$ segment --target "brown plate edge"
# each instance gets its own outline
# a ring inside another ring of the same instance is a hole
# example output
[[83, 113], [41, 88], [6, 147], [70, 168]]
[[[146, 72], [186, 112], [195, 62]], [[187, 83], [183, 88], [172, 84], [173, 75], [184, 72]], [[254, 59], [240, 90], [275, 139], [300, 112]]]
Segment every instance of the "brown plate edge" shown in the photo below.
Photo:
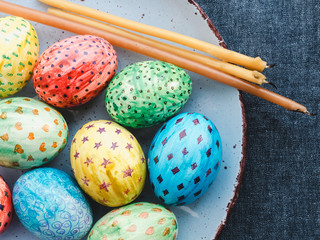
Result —
[[[234, 194], [233, 198], [232, 198], [228, 204], [226, 209], [227, 213], [225, 220], [221, 223], [216, 232], [214, 239], [217, 239], [221, 233], [230, 215], [230, 213], [233, 208], [235, 204], [239, 194], [240, 188], [242, 182], [245, 165], [246, 150], [247, 138], [247, 124], [244, 104], [241, 91], [239, 91], [239, 98], [241, 106], [242, 112], [242, 132], [243, 130], [242, 139], [242, 158], [240, 162], [240, 170], [237, 177], [237, 184], [235, 185]], [[188, 0], [189, 3], [195, 6], [197, 10], [198, 10], [202, 17], [207, 23], [212, 32], [213, 32], [219, 41], [219, 45], [222, 47], [227, 48], [227, 46], [215, 25], [213, 23], [208, 16], [195, 0]]]

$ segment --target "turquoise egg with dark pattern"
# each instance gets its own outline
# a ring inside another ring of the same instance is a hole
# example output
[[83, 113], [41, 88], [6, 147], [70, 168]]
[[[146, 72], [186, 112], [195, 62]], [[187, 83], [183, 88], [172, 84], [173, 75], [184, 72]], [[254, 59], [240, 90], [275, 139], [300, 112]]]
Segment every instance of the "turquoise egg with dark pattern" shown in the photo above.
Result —
[[204, 194], [213, 183], [219, 171], [222, 159], [222, 147], [220, 135], [214, 124], [207, 118], [201, 114], [197, 113], [183, 113], [176, 116], [163, 125], [156, 134], [151, 144], [148, 155], [148, 165], [151, 185], [157, 197], [164, 203], [170, 205], [185, 205], [193, 202]]
[[169, 63], [158, 61], [145, 61], [135, 63], [128, 66], [116, 75], [110, 83], [106, 91], [105, 104], [109, 115], [117, 122], [128, 127], [138, 128], [149, 127], [165, 121], [175, 114], [185, 105], [188, 100], [192, 90], [192, 83], [189, 75], [182, 69]]
[[66, 239], [70, 240], [75, 239], [80, 239], [86, 235], [90, 229], [93, 221], [91, 209], [80, 189], [73, 178], [64, 172], [60, 170], [52, 168], [39, 168], [30, 171], [22, 175], [17, 181], [14, 186], [13, 193], [13, 202], [16, 213], [19, 219], [26, 229], [33, 233], [38, 238], [47, 240]]

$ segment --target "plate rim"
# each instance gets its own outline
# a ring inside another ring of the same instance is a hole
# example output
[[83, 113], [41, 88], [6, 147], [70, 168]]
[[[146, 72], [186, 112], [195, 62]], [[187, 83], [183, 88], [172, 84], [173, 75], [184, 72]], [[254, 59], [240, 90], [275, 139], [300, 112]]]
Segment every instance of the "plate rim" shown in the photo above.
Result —
[[[217, 229], [214, 239], [216, 240], [219, 236], [224, 228], [230, 216], [230, 214], [238, 198], [244, 173], [246, 157], [247, 134], [247, 121], [245, 112], [245, 108], [243, 100], [242, 92], [238, 90], [241, 110], [242, 116], [242, 150], [241, 152], [242, 156], [240, 162], [240, 169], [237, 176], [235, 185], [234, 190], [234, 194], [227, 205], [227, 210], [226, 208], [227, 213], [225, 219], [221, 223]], [[228, 48], [221, 35], [217, 28], [209, 17], [196, 1], [198, 0], [187, 0], [190, 4], [194, 5], [200, 14], [204, 21], [206, 21], [208, 26], [212, 32], [217, 38], [221, 47]]]

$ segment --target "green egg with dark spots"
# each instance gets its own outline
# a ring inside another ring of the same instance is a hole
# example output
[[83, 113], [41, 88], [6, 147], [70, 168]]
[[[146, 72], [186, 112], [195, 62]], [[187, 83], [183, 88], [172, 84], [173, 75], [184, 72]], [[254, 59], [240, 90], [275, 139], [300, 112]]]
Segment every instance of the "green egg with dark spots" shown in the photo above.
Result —
[[128, 66], [118, 73], [109, 84], [106, 92], [105, 103], [108, 113], [114, 120], [122, 125], [129, 127], [138, 128], [149, 127], [165, 121], [181, 110], [188, 100], [192, 90], [192, 83], [189, 75], [182, 69], [172, 64], [160, 61], [145, 61], [135, 63]]

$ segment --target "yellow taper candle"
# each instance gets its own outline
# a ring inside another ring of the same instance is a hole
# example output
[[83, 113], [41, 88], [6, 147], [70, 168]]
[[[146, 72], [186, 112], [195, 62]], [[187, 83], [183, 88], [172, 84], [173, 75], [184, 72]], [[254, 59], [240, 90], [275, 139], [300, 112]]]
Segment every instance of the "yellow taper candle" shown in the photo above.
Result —
[[228, 62], [243, 66], [249, 69], [256, 70], [262, 72], [268, 64], [259, 57], [253, 58], [206, 42], [187, 36], [167, 30], [130, 20], [110, 14], [64, 0], [39, 0], [42, 2], [54, 7], [75, 13], [112, 24], [121, 27], [145, 34], [164, 39], [184, 45], [207, 53], [218, 58]]
[[266, 82], [265, 80], [266, 78], [261, 72], [249, 70], [239, 66], [235, 65], [216, 59], [194, 52], [181, 48], [174, 46], [158, 41], [133, 33], [113, 26], [89, 19], [78, 15], [73, 14], [63, 11], [57, 9], [49, 8], [47, 13], [57, 16], [90, 26], [110, 32], [114, 33], [121, 36], [129, 38], [138, 42], [144, 43], [148, 45], [169, 51], [177, 55], [193, 60], [211, 67], [229, 74], [249, 81], [254, 83], [261, 84]]

